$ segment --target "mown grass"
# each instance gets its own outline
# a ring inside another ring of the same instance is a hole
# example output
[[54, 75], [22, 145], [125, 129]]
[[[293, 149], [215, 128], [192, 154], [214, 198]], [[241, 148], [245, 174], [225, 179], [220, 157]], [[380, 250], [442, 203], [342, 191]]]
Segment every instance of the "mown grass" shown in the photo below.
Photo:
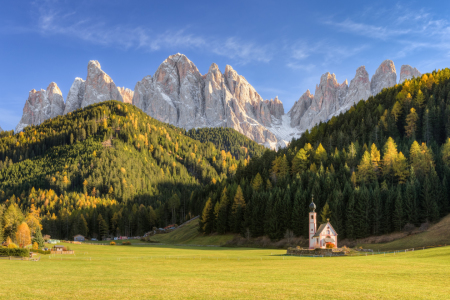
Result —
[[76, 252], [76, 256], [45, 256], [38, 262], [0, 260], [0, 269], [2, 276], [0, 283], [0, 298], [19, 299], [164, 299], [327, 299], [446, 299], [450, 292], [448, 278], [450, 274], [450, 247], [387, 255], [351, 257], [313, 258], [283, 256], [284, 250], [173, 246], [126, 246], [70, 245]]

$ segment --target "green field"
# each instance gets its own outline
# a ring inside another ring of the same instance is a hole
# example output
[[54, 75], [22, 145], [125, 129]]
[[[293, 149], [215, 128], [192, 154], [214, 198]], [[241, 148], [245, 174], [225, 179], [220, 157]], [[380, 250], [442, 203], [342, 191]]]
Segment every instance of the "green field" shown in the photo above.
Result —
[[430, 299], [446, 299], [450, 293], [448, 281], [450, 274], [450, 246], [414, 252], [356, 257], [311, 258], [283, 256], [285, 250], [250, 249], [234, 248], [143, 245], [129, 246], [70, 245], [77, 255], [42, 256], [39, 262], [0, 260], [0, 269], [2, 276], [0, 283], [0, 299], [34, 299], [38, 298], [55, 299], [188, 299], [264, 299], [268, 298], [285, 299]]

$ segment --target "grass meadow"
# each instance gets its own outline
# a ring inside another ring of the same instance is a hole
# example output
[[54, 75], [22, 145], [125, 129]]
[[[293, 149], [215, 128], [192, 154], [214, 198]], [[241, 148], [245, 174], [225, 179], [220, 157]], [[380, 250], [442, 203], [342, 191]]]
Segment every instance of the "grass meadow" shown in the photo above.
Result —
[[447, 299], [450, 294], [450, 247], [403, 253], [355, 257], [308, 258], [283, 256], [285, 250], [149, 245], [116, 246], [102, 245], [70, 245], [77, 255], [63, 255], [41, 256], [41, 260], [37, 262], [0, 260], [0, 298], [7, 299], [194, 299], [380, 299]]

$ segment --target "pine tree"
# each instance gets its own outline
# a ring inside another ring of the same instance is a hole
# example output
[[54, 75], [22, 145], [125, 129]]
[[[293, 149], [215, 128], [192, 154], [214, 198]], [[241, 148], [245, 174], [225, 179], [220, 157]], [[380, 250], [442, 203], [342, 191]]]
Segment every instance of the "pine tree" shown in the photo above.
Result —
[[419, 89], [415, 98], [414, 101], [418, 108], [423, 108], [424, 102], [424, 96], [421, 90]]
[[444, 163], [447, 167], [450, 167], [450, 138], [447, 138], [446, 142], [445, 143], [442, 147], [441, 153], [442, 155], [442, 159]]
[[99, 214], [97, 219], [99, 231], [99, 236], [100, 234], [101, 239], [106, 238], [108, 235], [108, 226], [106, 222], [103, 218], [101, 214]]
[[346, 214], [347, 217], [346, 222], [346, 230], [345, 230], [347, 238], [352, 239], [356, 238], [355, 237], [355, 230], [354, 232], [356, 220], [355, 211], [355, 197], [354, 192], [351, 192], [348, 200]]
[[406, 159], [402, 152], [399, 152], [393, 166], [394, 175], [396, 178], [398, 183], [401, 184], [405, 183], [407, 179], [407, 177], [409, 173], [408, 168], [408, 164]]
[[417, 224], [417, 214], [416, 199], [416, 195], [415, 190], [411, 182], [406, 183], [406, 188], [404, 198], [404, 214], [406, 219], [405, 222], [412, 224]]
[[360, 163], [357, 167], [358, 169], [357, 173], [357, 177], [359, 182], [370, 182], [376, 179], [375, 171], [373, 165], [371, 157], [369, 152], [365, 151]]
[[217, 231], [219, 234], [223, 234], [227, 232], [229, 230], [228, 217], [228, 203], [227, 190], [225, 187], [222, 193], [220, 202], [218, 210], [217, 221]]
[[380, 152], [377, 148], [375, 144], [373, 143], [371, 146], [371, 150], [370, 155], [373, 169], [376, 176], [380, 175], [379, 174], [380, 164]]
[[300, 236], [303, 235], [304, 231], [304, 224], [306, 221], [306, 216], [302, 215], [303, 211], [301, 206], [302, 204], [301, 198], [301, 194], [302, 194], [300, 189], [297, 189], [296, 193], [295, 193], [293, 201], [292, 214], [292, 218], [291, 227], [293, 231], [296, 236]]
[[211, 233], [213, 228], [212, 223], [213, 223], [211, 219], [211, 213], [213, 209], [212, 207], [211, 198], [208, 198], [202, 212], [202, 215], [200, 221], [200, 227], [201, 231], [207, 234]]
[[251, 185], [252, 185], [253, 190], [257, 192], [258, 191], [262, 188], [263, 184], [263, 180], [260, 174], [261, 173], [257, 173], [253, 180], [252, 181]]
[[240, 233], [242, 228], [241, 228], [243, 224], [243, 219], [246, 205], [240, 184], [237, 189], [236, 195], [235, 195], [232, 207], [232, 219], [233, 223], [231, 224], [232, 228], [232, 231], [236, 233]]
[[330, 218], [331, 218], [332, 214], [331, 209], [330, 211], [330, 207], [328, 203], [329, 202], [326, 202], [322, 209], [322, 211], [320, 215], [321, 217], [322, 224], [325, 223], [327, 223]]
[[36, 231], [35, 235], [32, 240], [33, 243], [37, 243], [37, 244], [39, 248], [43, 248], [45, 245], [44, 239], [43, 239], [41, 231], [39, 227], [38, 227]]
[[292, 174], [296, 174], [301, 173], [307, 169], [307, 165], [309, 157], [309, 155], [307, 151], [302, 148], [302, 149], [299, 150], [295, 156], [292, 161], [292, 165], [291, 172]]
[[372, 195], [373, 199], [373, 226], [372, 230], [373, 234], [377, 235], [380, 234], [381, 230], [381, 225], [383, 221], [382, 203], [381, 198], [381, 192], [377, 181], [375, 184], [375, 188]]
[[411, 108], [410, 112], [406, 118], [405, 132], [407, 137], [411, 137], [414, 139], [417, 128], [417, 124], [416, 124], [419, 118], [419, 117], [414, 108]]
[[327, 159], [327, 153], [325, 149], [323, 147], [321, 143], [320, 143], [316, 150], [314, 154], [314, 158], [318, 164], [324, 163]]
[[397, 190], [397, 194], [394, 205], [393, 220], [394, 230], [398, 231], [402, 231], [401, 230], [403, 226], [403, 210], [401, 190], [400, 186], [398, 186]]

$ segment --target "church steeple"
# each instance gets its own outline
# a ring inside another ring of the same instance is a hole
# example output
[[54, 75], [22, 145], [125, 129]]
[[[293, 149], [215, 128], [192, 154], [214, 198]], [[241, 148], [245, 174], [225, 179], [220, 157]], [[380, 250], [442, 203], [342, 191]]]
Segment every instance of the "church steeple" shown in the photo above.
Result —
[[309, 217], [309, 248], [312, 249], [316, 248], [316, 244], [314, 239], [313, 236], [315, 235], [317, 228], [316, 215], [317, 217], [316, 211], [315, 213], [316, 206], [313, 201], [314, 198], [312, 193], [312, 201], [310, 205], [309, 206], [310, 210]]

